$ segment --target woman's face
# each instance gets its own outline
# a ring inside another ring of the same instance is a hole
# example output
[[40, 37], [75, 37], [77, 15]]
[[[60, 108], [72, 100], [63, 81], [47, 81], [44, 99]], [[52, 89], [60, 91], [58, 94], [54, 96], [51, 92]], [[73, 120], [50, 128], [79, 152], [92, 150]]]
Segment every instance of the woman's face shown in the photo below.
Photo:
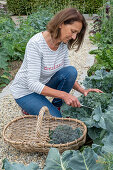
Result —
[[80, 33], [80, 32], [82, 28], [82, 23], [77, 21], [76, 21], [71, 24], [65, 24], [67, 25], [63, 24], [59, 27], [61, 32], [59, 33], [61, 33], [60, 37], [60, 41], [65, 43], [69, 43], [67, 42], [72, 39], [75, 40], [78, 33]]

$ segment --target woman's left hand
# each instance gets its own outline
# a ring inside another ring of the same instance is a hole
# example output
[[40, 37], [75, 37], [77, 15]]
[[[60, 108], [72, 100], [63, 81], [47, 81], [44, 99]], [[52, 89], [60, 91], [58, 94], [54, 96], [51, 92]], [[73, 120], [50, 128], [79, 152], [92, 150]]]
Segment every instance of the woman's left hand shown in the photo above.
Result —
[[104, 92], [98, 89], [85, 89], [83, 93], [85, 97], [86, 96], [87, 96], [88, 93], [91, 92], [103, 93]]

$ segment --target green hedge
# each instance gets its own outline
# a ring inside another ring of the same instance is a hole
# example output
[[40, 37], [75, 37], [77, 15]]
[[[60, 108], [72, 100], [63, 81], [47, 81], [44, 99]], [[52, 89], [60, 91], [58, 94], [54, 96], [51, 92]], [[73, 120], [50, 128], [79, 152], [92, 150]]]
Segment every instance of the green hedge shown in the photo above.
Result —
[[53, 13], [57, 13], [56, 12], [67, 7], [75, 7], [79, 9], [82, 13], [87, 13], [91, 14], [93, 13], [97, 13], [98, 8], [102, 6], [102, 4], [103, 0], [72, 0], [41, 0], [42, 1], [36, 0], [7, 0], [8, 7], [9, 11], [10, 11], [14, 14], [19, 15], [24, 14], [28, 14], [33, 12], [38, 8], [40, 7], [43, 8], [51, 7], [53, 11]]
[[41, 0], [43, 1], [47, 1], [54, 11], [54, 13], [55, 13], [60, 10], [67, 7], [75, 7], [81, 11], [83, 13], [88, 13], [90, 14], [97, 13], [98, 8], [102, 6], [103, 2], [103, 0], [78, 0], [80, 1], [76, 0], [61, 0], [63, 1], [59, 0], [48, 0], [50, 1], [46, 0]]
[[34, 11], [37, 7], [37, 0], [7, 0], [7, 6], [9, 11], [16, 15], [27, 14], [32, 13], [32, 11]]

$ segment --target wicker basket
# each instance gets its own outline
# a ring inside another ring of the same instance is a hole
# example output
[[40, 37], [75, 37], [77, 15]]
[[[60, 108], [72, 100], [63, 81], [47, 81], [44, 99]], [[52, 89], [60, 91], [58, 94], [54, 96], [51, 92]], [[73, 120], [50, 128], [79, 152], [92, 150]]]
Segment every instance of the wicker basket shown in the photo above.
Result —
[[[85, 124], [79, 120], [75, 119], [67, 118], [60, 118], [51, 116], [47, 107], [45, 105], [40, 111], [39, 116], [30, 115], [26, 116], [20, 117], [12, 121], [5, 127], [3, 131], [3, 135], [4, 141], [8, 143], [12, 146], [24, 152], [41, 152], [48, 153], [49, 149], [52, 147], [58, 148], [61, 153], [66, 150], [70, 150], [73, 149], [75, 150], [85, 143], [86, 139], [87, 128]], [[49, 141], [49, 130], [53, 130], [54, 129], [59, 125], [63, 125], [65, 124], [69, 125], [74, 129], [80, 127], [83, 133], [83, 134], [81, 137], [74, 141], [68, 143], [62, 144], [50, 144]]]

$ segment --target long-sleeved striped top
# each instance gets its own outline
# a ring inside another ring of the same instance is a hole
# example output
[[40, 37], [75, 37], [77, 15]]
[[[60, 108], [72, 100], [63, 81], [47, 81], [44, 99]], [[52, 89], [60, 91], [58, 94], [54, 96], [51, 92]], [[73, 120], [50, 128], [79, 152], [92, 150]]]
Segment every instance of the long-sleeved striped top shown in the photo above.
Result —
[[26, 95], [30, 94], [34, 92], [40, 94], [43, 89], [45, 85], [57, 71], [66, 66], [68, 66], [70, 65], [68, 55], [68, 49], [66, 44], [62, 43], [61, 43], [56, 51], [51, 50], [47, 44], [43, 36], [42, 32], [40, 32], [33, 36], [29, 41], [27, 45], [23, 62], [19, 70], [16, 75], [10, 88], [11, 92], [15, 99], [17, 99]]

